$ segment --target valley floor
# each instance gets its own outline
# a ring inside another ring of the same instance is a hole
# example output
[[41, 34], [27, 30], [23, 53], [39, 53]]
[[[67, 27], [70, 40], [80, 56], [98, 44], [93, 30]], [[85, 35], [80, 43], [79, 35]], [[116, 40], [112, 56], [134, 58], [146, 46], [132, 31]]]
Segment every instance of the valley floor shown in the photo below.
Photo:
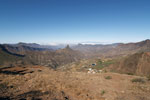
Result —
[[[24, 70], [28, 73], [21, 74], [5, 73], [0, 73], [0, 99], [5, 100], [150, 100], [150, 81], [146, 80], [148, 79], [144, 77], [135, 76], [131, 75], [120, 74], [108, 72], [106, 73], [95, 73], [95, 74], [83, 72], [58, 71], [53, 70], [45, 67], [31, 67]], [[136, 79], [139, 78], [145, 80], [141, 82], [133, 82], [130, 80]], [[5, 72], [9, 72], [7, 71], [5, 70]]]

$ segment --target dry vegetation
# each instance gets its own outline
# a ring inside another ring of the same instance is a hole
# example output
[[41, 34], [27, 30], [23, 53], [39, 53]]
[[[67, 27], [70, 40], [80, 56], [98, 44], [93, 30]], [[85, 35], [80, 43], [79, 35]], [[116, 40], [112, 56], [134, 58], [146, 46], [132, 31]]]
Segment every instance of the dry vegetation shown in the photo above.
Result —
[[[9, 100], [150, 100], [150, 83], [145, 77], [141, 77], [132, 75], [133, 76], [122, 74], [113, 73], [107, 72], [109, 73], [103, 73], [89, 74], [85, 72], [69, 71], [57, 71], [44, 67], [37, 66], [35, 67], [24, 67], [24, 69], [27, 69], [25, 74], [19, 75], [20, 74], [15, 75], [3, 73], [0, 74], [0, 99]], [[136, 78], [144, 80], [144, 83], [138, 82], [133, 82], [130, 80], [138, 79]], [[21, 69], [15, 68], [17, 69], [11, 69], [11, 71], [18, 70], [23, 70]], [[111, 79], [107, 80], [108, 75], [110, 77], [111, 75]], [[31, 74], [30, 71], [34, 71]]]

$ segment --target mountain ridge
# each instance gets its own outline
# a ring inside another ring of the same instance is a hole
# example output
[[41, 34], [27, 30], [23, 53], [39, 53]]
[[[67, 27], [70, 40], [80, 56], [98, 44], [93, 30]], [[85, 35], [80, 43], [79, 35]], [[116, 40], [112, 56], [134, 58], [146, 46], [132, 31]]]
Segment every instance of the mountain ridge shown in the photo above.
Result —
[[[12, 65], [15, 66], [20, 65], [18, 66], [31, 65], [39, 65], [46, 66], [54, 68], [56, 68], [61, 65], [73, 62], [79, 60], [81, 58], [80, 53], [76, 52], [78, 51], [73, 50], [70, 48], [66, 48], [54, 51], [55, 50], [48, 50], [42, 49], [42, 50], [38, 48], [34, 48], [26, 46], [25, 47], [27, 48], [20, 48], [19, 46], [19, 49], [13, 46], [9, 45], [9, 46], [4, 45], [0, 45], [0, 49], [1, 53], [0, 55], [1, 59], [5, 59], [0, 61], [0, 66], [8, 66]], [[8, 56], [10, 60], [10, 64], [7, 60]], [[5, 56], [1, 54], [5, 54], [7, 56]]]
[[80, 44], [76, 46], [72, 47], [75, 50], [77, 50], [85, 54], [86, 56], [90, 58], [97, 57], [112, 57], [125, 56], [131, 54], [133, 54], [139, 52], [150, 51], [150, 40], [148, 39], [146, 40], [134, 43], [118, 43], [114, 44], [102, 45], [84, 45]]

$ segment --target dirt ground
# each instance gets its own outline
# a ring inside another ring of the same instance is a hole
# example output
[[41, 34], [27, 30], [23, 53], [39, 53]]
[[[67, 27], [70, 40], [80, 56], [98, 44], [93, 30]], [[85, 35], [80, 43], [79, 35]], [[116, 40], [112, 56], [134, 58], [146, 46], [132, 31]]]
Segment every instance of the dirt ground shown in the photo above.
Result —
[[[121, 74], [108, 72], [106, 73], [95, 73], [95, 74], [83, 72], [58, 71], [53, 70], [45, 67], [39, 67], [35, 66], [37, 67], [30, 67], [24, 68], [29, 70], [19, 69], [20, 68], [12, 69], [10, 70], [23, 70], [27, 73], [21, 74], [0, 73], [0, 100], [52, 100], [150, 100], [150, 81], [148, 81], [146, 77], [135, 76], [131, 75]], [[144, 82], [133, 82], [130, 80], [140, 78], [144, 80]], [[4, 71], [8, 71], [10, 69], [4, 69]]]

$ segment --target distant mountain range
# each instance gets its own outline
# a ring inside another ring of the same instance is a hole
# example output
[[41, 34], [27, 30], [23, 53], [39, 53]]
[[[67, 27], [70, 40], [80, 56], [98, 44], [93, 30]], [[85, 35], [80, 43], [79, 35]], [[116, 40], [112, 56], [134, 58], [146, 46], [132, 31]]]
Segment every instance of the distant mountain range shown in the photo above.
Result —
[[150, 50], [150, 40], [145, 40], [140, 42], [134, 43], [126, 43], [128, 44], [121, 43], [117, 43], [104, 45], [100, 44], [93, 45], [89, 44], [81, 44], [75, 45], [70, 47], [68, 46], [64, 48], [60, 47], [61, 46], [56, 46], [42, 45], [34, 43], [28, 43], [8, 44], [0, 44], [0, 67], [7, 66], [13, 66], [31, 65], [35, 65], [48, 66], [54, 68], [73, 62], [78, 61], [81, 59], [96, 58], [120, 58], [137, 53], [144, 52], [149, 52]]
[[6, 44], [0, 45], [0, 67], [7, 66], [17, 66], [32, 65], [36, 65], [47, 66], [53, 68], [55, 68], [61, 65], [69, 63], [76, 61], [77, 61], [83, 57], [81, 53], [77, 51], [73, 50], [69, 47], [63, 48], [65, 49], [54, 50], [47, 48], [42, 48], [37, 44], [24, 44], [20, 43], [16, 45], [12, 45]]
[[[2, 44], [6, 46], [10, 46], [18, 48], [18, 49], [22, 47], [23, 48], [23, 47], [26, 47], [31, 48], [29, 47], [34, 48], [37, 50], [37, 49], [42, 50], [55, 50], [60, 49], [65, 47], [67, 45], [42, 45], [35, 43], [26, 43], [20, 42], [16, 44]], [[27, 48], [24, 48], [25, 49]]]
[[100, 44], [93, 45], [89, 44], [79, 44], [75, 46], [72, 47], [72, 49], [77, 50], [83, 53], [84, 53], [85, 56], [89, 58], [100, 57], [105, 57], [103, 58], [110, 57], [116, 57], [125, 56], [131, 54], [133, 54], [137, 52], [141, 52], [150, 51], [150, 40], [148, 39], [149, 40], [140, 41], [142, 42], [132, 43], [126, 43], [128, 44], [121, 43], [117, 43], [104, 45]]

